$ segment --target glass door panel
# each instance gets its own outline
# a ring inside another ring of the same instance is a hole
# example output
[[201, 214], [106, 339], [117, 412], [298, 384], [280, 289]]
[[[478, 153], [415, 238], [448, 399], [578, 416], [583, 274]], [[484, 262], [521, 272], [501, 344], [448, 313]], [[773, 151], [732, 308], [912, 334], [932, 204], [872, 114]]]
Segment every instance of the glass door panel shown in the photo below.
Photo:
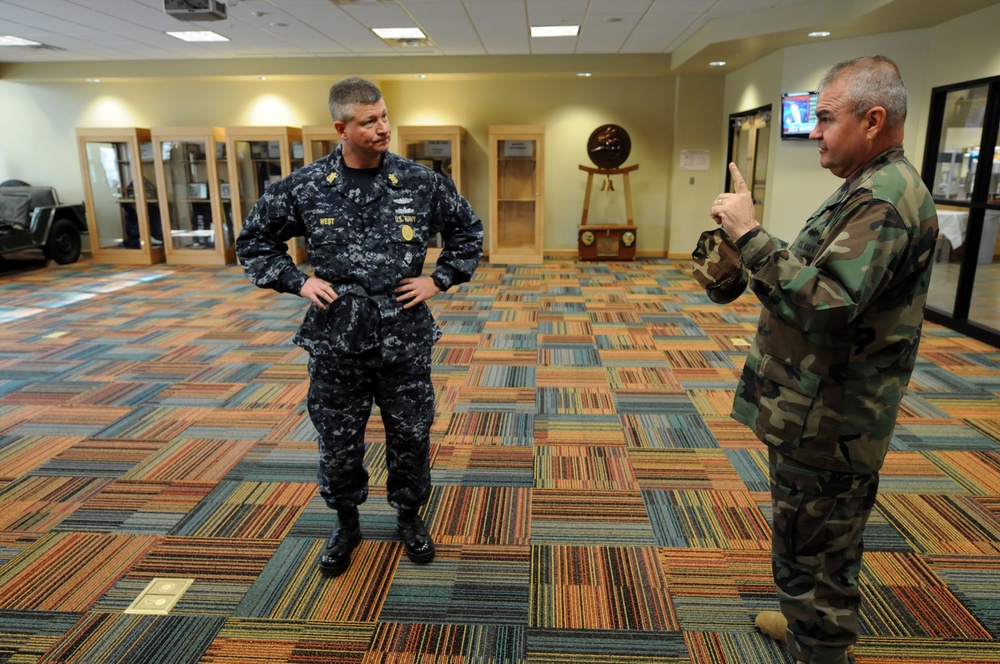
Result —
[[945, 114], [937, 156], [937, 166], [935, 170], [933, 192], [934, 198], [967, 203], [971, 199], [978, 160], [979, 146], [982, 134], [988, 87], [984, 86], [951, 91], [947, 95], [945, 101]]
[[762, 221], [766, 194], [768, 159], [770, 136], [771, 106], [767, 106], [730, 116], [731, 130], [729, 141], [729, 158], [726, 163], [726, 178], [727, 188], [731, 188], [731, 179], [728, 169], [728, 162], [735, 163], [746, 181], [750, 184], [757, 219]]
[[[140, 160], [143, 186], [145, 194], [147, 215], [149, 227], [151, 246], [158, 247], [163, 247], [163, 229], [160, 215], [159, 202], [157, 196], [155, 165], [152, 141], [141, 141], [140, 146]], [[135, 187], [134, 183], [127, 188], [127, 197], [136, 198]]]
[[1000, 206], [1000, 156], [997, 143], [1000, 132], [1000, 76], [987, 80], [937, 88], [932, 93], [927, 146], [936, 146], [925, 151], [922, 176], [931, 188], [937, 209], [939, 232], [926, 314], [929, 319], [952, 327], [995, 345], [1000, 345]]
[[88, 167], [87, 172], [91, 195], [92, 212], [97, 226], [96, 238], [90, 240], [100, 248], [141, 249], [138, 217], [136, 213], [133, 174], [132, 157], [129, 142], [86, 141], [84, 145]]
[[173, 249], [215, 249], [214, 228], [208, 188], [208, 173], [206, 155], [206, 143], [197, 141], [163, 141], [161, 145], [166, 189], [165, 193], [170, 211], [170, 242]]

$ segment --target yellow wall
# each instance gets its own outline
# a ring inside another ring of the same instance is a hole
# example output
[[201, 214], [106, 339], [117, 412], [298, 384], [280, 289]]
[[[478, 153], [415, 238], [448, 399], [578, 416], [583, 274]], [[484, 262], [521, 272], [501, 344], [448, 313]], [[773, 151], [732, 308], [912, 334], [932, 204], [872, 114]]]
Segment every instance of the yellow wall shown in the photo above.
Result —
[[[380, 79], [394, 125], [446, 124], [464, 126], [468, 132], [465, 179], [468, 197], [481, 216], [488, 217], [487, 134], [489, 124], [542, 124], [546, 127], [545, 248], [550, 254], [574, 254], [586, 179], [578, 165], [590, 165], [585, 144], [592, 130], [605, 122], [622, 125], [632, 137], [632, 153], [626, 164], [640, 164], [632, 179], [635, 220], [639, 230], [639, 254], [688, 256], [700, 231], [712, 225], [707, 212], [712, 199], [724, 187], [728, 114], [771, 104], [777, 109], [782, 91], [813, 89], [830, 64], [858, 55], [882, 52], [898, 61], [911, 98], [905, 145], [909, 158], [920, 167], [931, 87], [1000, 75], [1000, 50], [991, 28], [1000, 24], [999, 4], [934, 28], [814, 43], [782, 50], [725, 76], [677, 77], [654, 61], [622, 59], [616, 77], [545, 76], [549, 66], [569, 69], [565, 58], [532, 58], [533, 72], [478, 78], [470, 76], [417, 80], [401, 74]], [[308, 125], [329, 123], [325, 94], [330, 83], [358, 69], [366, 74], [368, 60], [334, 59], [317, 63], [315, 59], [303, 64], [307, 73], [291, 80], [254, 81], [234, 73], [248, 68], [226, 60], [223, 73], [232, 79], [205, 80], [197, 63], [171, 63], [169, 68], [147, 65], [160, 78], [95, 84], [18, 77], [19, 68], [0, 70], [0, 181], [13, 178], [57, 186], [63, 201], [82, 201], [82, 183], [74, 133], [76, 127], [214, 125]], [[764, 222], [772, 231], [789, 240], [816, 206], [840, 183], [819, 166], [814, 142], [784, 141], [772, 130]], [[592, 224], [624, 220], [621, 179], [615, 179], [615, 193], [595, 191], [591, 204]], [[710, 151], [710, 171], [681, 171], [678, 167], [680, 152], [691, 149]], [[462, 60], [462, 66], [473, 69], [479, 64], [493, 72], [508, 59]], [[66, 77], [85, 70], [80, 63], [66, 65]], [[412, 69], [421, 58], [407, 58], [398, 66]], [[295, 64], [280, 60], [275, 66], [290, 68]]]

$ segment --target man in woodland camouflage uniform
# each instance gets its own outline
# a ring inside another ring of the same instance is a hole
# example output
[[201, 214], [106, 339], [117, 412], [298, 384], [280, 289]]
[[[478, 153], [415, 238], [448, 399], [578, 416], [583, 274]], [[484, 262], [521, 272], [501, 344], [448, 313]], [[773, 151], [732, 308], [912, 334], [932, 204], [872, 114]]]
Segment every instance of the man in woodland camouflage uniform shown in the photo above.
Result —
[[901, 401], [915, 363], [937, 232], [937, 219], [931, 195], [901, 149], [907, 97], [895, 63], [879, 56], [860, 58], [833, 67], [820, 84], [813, 138], [818, 141], [821, 165], [846, 182], [812, 215], [791, 245], [778, 240], [757, 223], [749, 190], [735, 165], [730, 165], [735, 192], [721, 194], [711, 209], [712, 216], [735, 242], [742, 264], [751, 272], [749, 286], [763, 306], [758, 328], [736, 391], [733, 417], [751, 428], [768, 447], [773, 511], [772, 565], [781, 611], [758, 615], [757, 626], [777, 640], [783, 639], [799, 663], [845, 664], [857, 638], [863, 530], [875, 502], [879, 473], [887, 452]]
[[[365, 428], [374, 403], [379, 407], [386, 431], [387, 501], [398, 510], [397, 528], [409, 559], [425, 564], [434, 558], [434, 544], [418, 511], [426, 502], [430, 493], [429, 434], [435, 411], [430, 352], [441, 333], [424, 301], [471, 278], [482, 254], [483, 226], [466, 200], [458, 194], [451, 179], [389, 152], [390, 127], [383, 95], [372, 82], [350, 77], [331, 86], [329, 108], [341, 142], [333, 152], [269, 187], [250, 212], [237, 242], [237, 254], [249, 280], [257, 286], [299, 295], [312, 303], [293, 341], [309, 353], [308, 411], [319, 435], [319, 489], [328, 506], [337, 511], [338, 521], [318, 561], [321, 572], [333, 576], [345, 571], [361, 538], [358, 506], [368, 498], [368, 474], [363, 465]], [[314, 277], [301, 272], [288, 254], [286, 241], [304, 235]], [[431, 276], [422, 274], [429, 238], [440, 232], [445, 244]]]

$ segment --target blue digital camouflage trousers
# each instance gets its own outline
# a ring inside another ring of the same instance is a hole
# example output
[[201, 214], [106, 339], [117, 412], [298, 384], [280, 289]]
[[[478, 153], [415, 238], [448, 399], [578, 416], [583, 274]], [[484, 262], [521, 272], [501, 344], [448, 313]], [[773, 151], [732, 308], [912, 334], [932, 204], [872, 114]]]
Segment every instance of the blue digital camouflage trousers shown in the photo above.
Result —
[[387, 501], [398, 510], [417, 509], [427, 501], [430, 491], [429, 449], [430, 431], [435, 409], [429, 351], [401, 363], [381, 366], [356, 366], [311, 357], [309, 364], [310, 383], [307, 402], [311, 419], [318, 433], [319, 462], [318, 479], [320, 492], [329, 507], [336, 509], [359, 505], [367, 500], [369, 474], [364, 467], [365, 431], [374, 403], [380, 410], [386, 436]]
[[879, 480], [878, 474], [864, 475], [833, 472], [804, 465], [771, 449], [769, 454], [770, 482], [773, 509], [772, 568], [781, 610], [788, 621], [787, 646], [796, 660], [813, 664], [847, 664], [846, 648], [857, 641], [861, 597], [858, 581], [862, 563], [864, 529], [875, 503]]

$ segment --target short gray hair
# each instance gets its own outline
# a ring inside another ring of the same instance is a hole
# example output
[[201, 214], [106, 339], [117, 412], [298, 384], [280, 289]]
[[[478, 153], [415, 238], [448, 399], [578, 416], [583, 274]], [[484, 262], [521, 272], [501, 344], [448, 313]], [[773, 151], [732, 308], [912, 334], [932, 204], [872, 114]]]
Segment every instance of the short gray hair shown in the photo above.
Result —
[[359, 105], [370, 105], [378, 103], [383, 97], [379, 88], [372, 82], [359, 77], [351, 77], [337, 82], [330, 88], [328, 102], [331, 115], [334, 121], [348, 122], [352, 119], [355, 107]]
[[889, 129], [901, 130], [907, 116], [907, 94], [897, 65], [890, 59], [882, 55], [859, 57], [836, 65], [829, 70], [820, 83], [819, 90], [844, 76], [849, 82], [847, 103], [856, 117], [860, 117], [873, 107], [880, 106], [886, 110], [886, 124]]

